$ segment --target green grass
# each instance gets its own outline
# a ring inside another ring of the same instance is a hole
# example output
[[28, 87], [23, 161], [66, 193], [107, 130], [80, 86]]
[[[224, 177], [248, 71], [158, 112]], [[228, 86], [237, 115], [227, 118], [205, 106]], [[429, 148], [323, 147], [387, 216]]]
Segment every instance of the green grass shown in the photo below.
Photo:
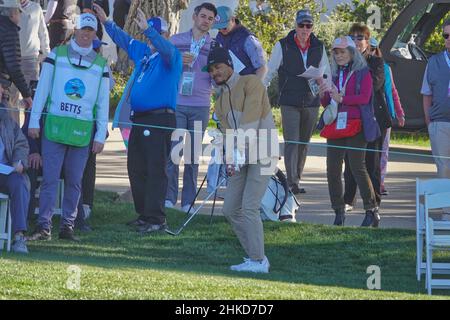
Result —
[[[305, 224], [265, 223], [266, 254], [271, 262], [271, 273], [262, 275], [234, 273], [228, 270], [230, 264], [239, 263], [244, 254], [228, 223], [221, 217], [214, 217], [211, 226], [207, 216], [197, 216], [178, 237], [163, 234], [142, 236], [128, 229], [123, 223], [135, 217], [131, 205], [115, 203], [113, 193], [97, 192], [92, 224], [95, 229], [91, 234], [81, 235], [82, 242], [77, 244], [57, 240], [57, 229], [53, 231], [54, 241], [29, 243], [30, 254], [26, 256], [0, 252], [0, 299], [428, 299], [423, 284], [415, 281], [415, 231], [403, 230], [373, 230], [357, 228], [342, 228]], [[381, 290], [373, 291], [367, 289], [366, 283], [369, 276], [366, 272], [369, 265], [378, 265], [381, 269]], [[69, 276], [67, 269], [71, 264], [81, 268], [80, 290], [70, 290], [65, 287]], [[170, 211], [168, 215], [169, 224], [174, 230], [184, 222], [185, 215], [177, 211]], [[431, 298], [449, 298], [449, 291], [436, 291], [435, 294], [448, 294], [444, 296], [435, 295]]]

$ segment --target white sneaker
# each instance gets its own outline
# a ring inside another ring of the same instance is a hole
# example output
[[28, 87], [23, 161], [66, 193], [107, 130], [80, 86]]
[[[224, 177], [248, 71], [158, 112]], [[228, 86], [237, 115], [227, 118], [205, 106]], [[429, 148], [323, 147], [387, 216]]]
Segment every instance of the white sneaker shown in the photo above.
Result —
[[229, 270], [240, 272], [245, 272], [264, 273], [268, 273], [269, 271], [270, 265], [268, 260], [266, 256], [262, 261], [255, 261], [248, 258], [244, 258], [244, 262], [238, 265], [232, 265]]
[[169, 200], [165, 200], [165, 208], [174, 208], [174, 204]]
[[89, 219], [91, 213], [91, 209], [89, 205], [87, 204], [83, 204], [83, 209], [85, 214], [84, 218], [85, 220]]
[[188, 210], [189, 212], [189, 214], [193, 214], [195, 212], [196, 208], [197, 207], [193, 206], [192, 207], [190, 211], [189, 210], [190, 207], [190, 205], [186, 205], [182, 207], [182, 211], [186, 213], [188, 213]]
[[351, 212], [353, 210], [353, 206], [346, 204], [345, 205], [345, 212]]

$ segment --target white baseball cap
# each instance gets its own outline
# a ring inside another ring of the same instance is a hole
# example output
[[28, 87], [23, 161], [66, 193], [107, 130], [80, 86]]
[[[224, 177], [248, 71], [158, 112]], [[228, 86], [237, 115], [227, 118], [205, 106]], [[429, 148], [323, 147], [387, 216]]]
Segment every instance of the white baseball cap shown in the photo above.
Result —
[[82, 29], [86, 27], [89, 27], [97, 31], [97, 28], [98, 24], [97, 19], [93, 14], [89, 13], [84, 13], [80, 15], [77, 20], [76, 29]]

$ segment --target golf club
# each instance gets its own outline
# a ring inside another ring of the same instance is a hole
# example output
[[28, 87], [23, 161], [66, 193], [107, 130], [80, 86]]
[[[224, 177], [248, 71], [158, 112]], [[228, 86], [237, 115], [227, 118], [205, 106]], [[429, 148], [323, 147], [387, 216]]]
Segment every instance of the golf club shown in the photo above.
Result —
[[168, 229], [165, 230], [165, 232], [171, 235], [176, 236], [180, 234], [181, 232], [186, 226], [194, 217], [200, 210], [209, 199], [212, 195], [213, 196], [216, 192], [226, 180], [226, 178], [223, 178], [220, 183], [216, 186], [214, 190], [210, 193], [208, 195], [203, 201], [199, 207], [195, 210], [181, 227], [175, 232], [171, 231]]

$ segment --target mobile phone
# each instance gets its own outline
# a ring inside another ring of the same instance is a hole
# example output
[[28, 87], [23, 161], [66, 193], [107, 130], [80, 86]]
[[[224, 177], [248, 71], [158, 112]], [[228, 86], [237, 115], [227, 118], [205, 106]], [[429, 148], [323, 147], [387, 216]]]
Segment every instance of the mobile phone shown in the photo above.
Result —
[[83, 9], [89, 9], [93, 10], [93, 6], [94, 0], [82, 0], [82, 3]]

